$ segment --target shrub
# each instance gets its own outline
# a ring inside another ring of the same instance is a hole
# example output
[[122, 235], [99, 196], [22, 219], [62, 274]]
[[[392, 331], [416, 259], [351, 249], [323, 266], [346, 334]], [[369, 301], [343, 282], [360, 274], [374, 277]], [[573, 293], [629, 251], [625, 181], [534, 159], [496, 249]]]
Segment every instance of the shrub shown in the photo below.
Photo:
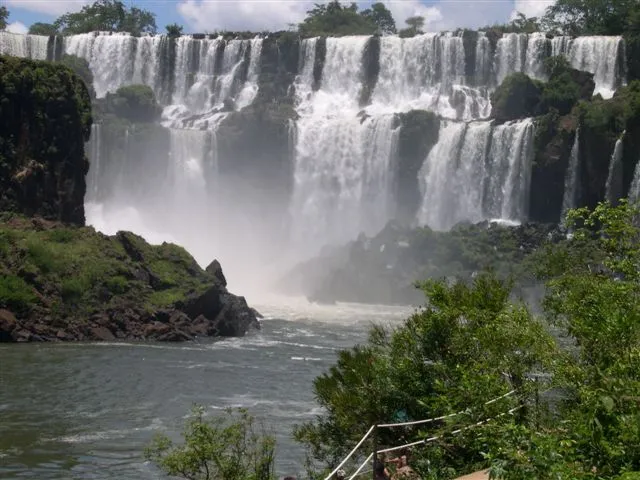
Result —
[[0, 278], [0, 306], [7, 308], [18, 313], [24, 313], [30, 309], [33, 304], [37, 301], [37, 297], [31, 287], [22, 279], [13, 275], [2, 275]]
[[155, 462], [169, 475], [187, 479], [208, 480], [271, 480], [275, 478], [274, 469], [275, 437], [261, 426], [257, 426], [254, 418], [245, 409], [228, 410], [226, 416], [218, 416], [210, 420], [205, 420], [203, 407], [195, 407], [182, 434], [185, 442], [181, 445], [174, 445], [166, 435], [158, 435], [145, 451], [146, 458]]
[[533, 116], [540, 101], [542, 90], [541, 83], [533, 80], [523, 73], [515, 73], [506, 77], [502, 83], [491, 96], [492, 104], [492, 117], [501, 122], [529, 117]]
[[107, 111], [116, 115], [134, 122], [152, 122], [158, 119], [161, 113], [161, 108], [157, 102], [155, 95], [152, 89], [145, 85], [130, 85], [119, 88], [115, 94], [107, 94], [105, 101]]

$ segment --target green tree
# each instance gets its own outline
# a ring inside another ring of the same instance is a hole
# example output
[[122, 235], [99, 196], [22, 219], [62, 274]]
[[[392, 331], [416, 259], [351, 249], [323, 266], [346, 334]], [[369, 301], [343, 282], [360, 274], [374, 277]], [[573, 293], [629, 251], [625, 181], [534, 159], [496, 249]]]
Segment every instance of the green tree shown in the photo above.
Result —
[[180, 37], [183, 33], [183, 26], [180, 25], [176, 23], [172, 23], [174, 24], [167, 24], [165, 28], [168, 36], [173, 37]]
[[[510, 285], [500, 281], [492, 275], [481, 275], [470, 285], [461, 282], [450, 285], [443, 281], [431, 281], [422, 285], [426, 298], [426, 306], [407, 320], [402, 326], [390, 331], [377, 327], [372, 330], [368, 343], [340, 353], [337, 363], [314, 381], [314, 392], [325, 414], [296, 428], [295, 437], [306, 445], [311, 461], [330, 466], [341, 460], [372, 424], [393, 421], [398, 418], [421, 419], [467, 410], [466, 414], [454, 419], [458, 424], [467, 425], [513, 407], [515, 400], [508, 398], [490, 405], [483, 403], [516, 388], [520, 405], [524, 405], [531, 392], [526, 377], [529, 372], [549, 369], [555, 350], [555, 343], [542, 324], [533, 318], [524, 305], [510, 303]], [[440, 455], [429, 458], [432, 471], [442, 474], [464, 472], [465, 467], [483, 461], [480, 446], [470, 444], [461, 446], [450, 455]], [[381, 445], [397, 445], [429, 435], [438, 427], [447, 429], [447, 425], [429, 425], [430, 431], [393, 429], [378, 432]]]
[[29, 27], [28, 33], [33, 35], [37, 35], [50, 36], [56, 35], [59, 33], [57, 27], [53, 24], [38, 22], [36, 22]]
[[7, 8], [4, 6], [0, 6], [0, 30], [2, 30], [6, 29], [7, 25], [7, 21], [9, 16], [9, 12]]
[[367, 9], [361, 12], [362, 16], [368, 19], [377, 26], [377, 33], [382, 34], [396, 34], [396, 26], [395, 21], [391, 13], [383, 3], [378, 2], [373, 4], [370, 9]]
[[348, 6], [343, 6], [339, 0], [333, 0], [326, 4], [315, 4], [314, 8], [308, 11], [305, 19], [298, 27], [299, 33], [304, 37], [315, 36], [367, 35], [375, 33], [378, 27], [373, 21], [372, 16], [365, 16], [358, 13], [358, 7], [356, 3], [352, 3]]
[[136, 36], [143, 33], [156, 33], [155, 13], [133, 7], [129, 10], [121, 0], [97, 0], [93, 4], [84, 6], [80, 12], [68, 13], [61, 16], [54, 23], [55, 27], [64, 34], [77, 34], [95, 31], [129, 32]]
[[629, 30], [630, 24], [634, 24], [637, 19], [640, 9], [640, 3], [636, 0], [559, 0], [548, 8], [543, 19], [543, 26], [547, 29], [571, 35], [620, 35]]
[[569, 226], [574, 229], [572, 238], [537, 254], [540, 276], [547, 279], [545, 310], [550, 320], [570, 338], [568, 353], [554, 371], [554, 383], [562, 394], [555, 407], [555, 417], [538, 429], [527, 428], [509, 429], [494, 433], [504, 439], [503, 449], [492, 452], [492, 463], [504, 479], [545, 478], [590, 478], [615, 479], [627, 472], [640, 472], [640, 466], [640, 346], [640, 230], [636, 223], [640, 210], [624, 200], [615, 207], [603, 202], [593, 210], [583, 209], [571, 211], [568, 216]]
[[406, 19], [405, 22], [408, 26], [408, 28], [403, 29], [398, 33], [402, 37], [411, 37], [423, 33], [423, 29], [425, 22], [425, 18], [421, 16], [414, 16]]
[[131, 85], [121, 87], [114, 93], [108, 93], [104, 100], [106, 111], [119, 117], [127, 119], [134, 122], [152, 122], [158, 119], [161, 113], [161, 108], [157, 102], [154, 92], [149, 86], [143, 85]]
[[255, 419], [245, 410], [241, 409], [236, 412], [229, 410], [226, 416], [215, 417], [211, 420], [205, 420], [203, 407], [196, 407], [183, 432], [184, 444], [174, 445], [166, 435], [159, 435], [145, 451], [146, 458], [155, 462], [169, 475], [191, 480], [271, 480], [275, 478], [274, 469], [275, 437], [260, 426], [256, 425]]

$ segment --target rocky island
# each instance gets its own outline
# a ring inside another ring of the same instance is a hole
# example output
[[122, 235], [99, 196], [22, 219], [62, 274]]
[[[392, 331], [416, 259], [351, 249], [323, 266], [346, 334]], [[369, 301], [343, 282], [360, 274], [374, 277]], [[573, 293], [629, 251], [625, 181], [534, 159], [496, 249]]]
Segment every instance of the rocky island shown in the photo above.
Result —
[[203, 336], [243, 336], [250, 328], [259, 328], [258, 315], [243, 299], [228, 292], [220, 263], [214, 260], [204, 271], [183, 248], [170, 244], [152, 246], [133, 233], [121, 232], [114, 236], [106, 236], [85, 225], [84, 200], [89, 164], [85, 155], [85, 144], [89, 139], [92, 124], [91, 97], [85, 83], [64, 64], [0, 56], [0, 342], [86, 340], [138, 340], [181, 341]]

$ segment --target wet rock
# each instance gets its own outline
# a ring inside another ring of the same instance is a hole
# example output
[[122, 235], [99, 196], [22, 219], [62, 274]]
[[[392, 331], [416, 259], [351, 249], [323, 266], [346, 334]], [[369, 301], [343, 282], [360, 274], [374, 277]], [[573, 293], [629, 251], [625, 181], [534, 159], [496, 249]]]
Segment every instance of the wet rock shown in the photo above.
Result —
[[102, 341], [111, 341], [115, 340], [115, 337], [111, 331], [105, 327], [93, 327], [91, 330], [91, 334], [94, 339]]
[[12, 333], [15, 331], [18, 326], [18, 323], [14, 315], [9, 311], [4, 309], [0, 309], [0, 342], [9, 342], [13, 341]]
[[222, 285], [225, 287], [227, 286], [227, 282], [219, 262], [216, 258], [207, 266], [205, 270], [210, 274], [214, 276], [220, 283]]

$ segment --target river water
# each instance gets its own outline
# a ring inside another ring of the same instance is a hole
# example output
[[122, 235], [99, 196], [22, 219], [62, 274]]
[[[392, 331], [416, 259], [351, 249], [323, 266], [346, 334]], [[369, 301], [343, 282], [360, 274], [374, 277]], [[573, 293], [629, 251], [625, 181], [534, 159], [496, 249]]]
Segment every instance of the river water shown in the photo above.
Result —
[[243, 406], [275, 430], [277, 439], [276, 466], [279, 476], [302, 472], [303, 450], [290, 438], [293, 425], [312, 418], [321, 411], [314, 401], [311, 381], [335, 361], [336, 351], [365, 341], [371, 323], [397, 324], [411, 312], [411, 308], [340, 304], [336, 306], [312, 305], [301, 299], [279, 297], [251, 303], [266, 316], [261, 331], [243, 338], [180, 344], [152, 343], [80, 343], [0, 345], [0, 479], [165, 479], [164, 475], [142, 458], [143, 450], [155, 433], [165, 432], [178, 441], [182, 424], [194, 402], [204, 406], [208, 415], [230, 406]]

